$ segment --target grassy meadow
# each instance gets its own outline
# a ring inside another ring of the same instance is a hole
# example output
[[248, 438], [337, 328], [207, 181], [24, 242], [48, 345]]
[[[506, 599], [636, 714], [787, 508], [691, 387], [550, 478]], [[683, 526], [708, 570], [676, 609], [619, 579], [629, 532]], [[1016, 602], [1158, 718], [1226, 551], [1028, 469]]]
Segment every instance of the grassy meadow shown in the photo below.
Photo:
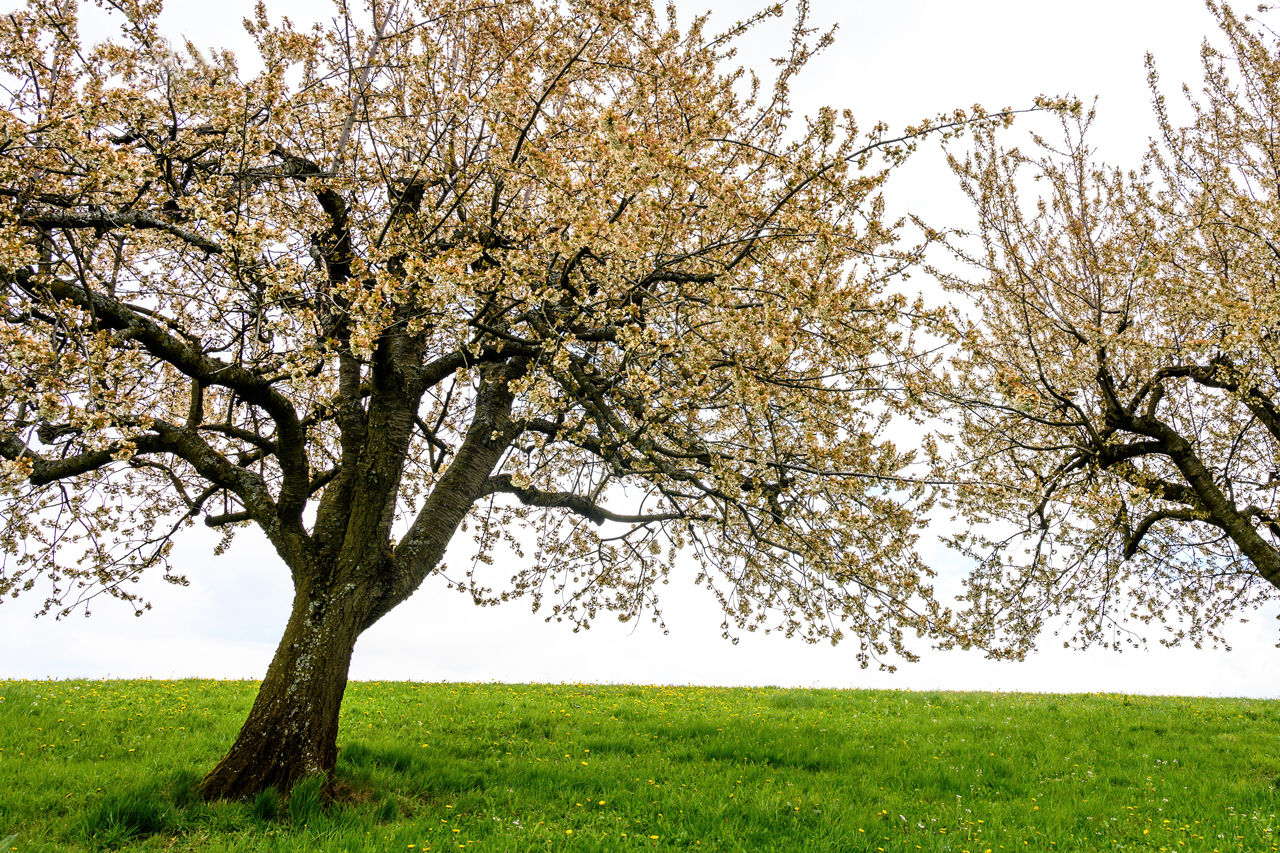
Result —
[[303, 783], [287, 798], [268, 792], [251, 802], [206, 804], [192, 797], [192, 786], [230, 744], [253, 698], [254, 681], [0, 681], [0, 851], [152, 850], [265, 851], [590, 851], [617, 850], [804, 851], [1280, 851], [1280, 701], [1057, 695], [565, 685], [351, 683], [343, 708], [338, 799], [326, 803], [317, 784]]

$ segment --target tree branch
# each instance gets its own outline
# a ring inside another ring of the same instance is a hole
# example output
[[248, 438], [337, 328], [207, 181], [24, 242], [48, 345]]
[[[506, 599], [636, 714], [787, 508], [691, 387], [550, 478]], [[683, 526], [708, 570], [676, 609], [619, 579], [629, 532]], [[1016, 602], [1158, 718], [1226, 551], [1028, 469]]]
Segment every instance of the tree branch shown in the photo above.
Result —
[[487, 478], [484, 489], [485, 496], [498, 493], [512, 494], [527, 506], [565, 509], [584, 517], [600, 526], [606, 521], [639, 524], [689, 518], [685, 513], [677, 512], [632, 515], [615, 513], [582, 496], [566, 492], [548, 492], [525, 486], [519, 486], [512, 481], [511, 475], [505, 474]]
[[142, 230], [160, 230], [173, 236], [210, 254], [223, 254], [223, 248], [216, 242], [179, 226], [161, 214], [139, 210], [111, 212], [103, 211], [80, 212], [48, 211], [19, 217], [16, 224], [45, 229], [78, 229], [91, 228], [104, 232], [123, 227], [130, 227]]
[[145, 453], [164, 452], [168, 449], [159, 435], [145, 434], [129, 440], [112, 442], [107, 447], [75, 454], [59, 460], [47, 460], [34, 451], [16, 435], [0, 435], [0, 455], [9, 460], [30, 459], [33, 471], [27, 480], [33, 485], [39, 486], [76, 477], [99, 469], [127, 457], [129, 443], [133, 446], [133, 453]]
[[1154, 525], [1163, 520], [1172, 519], [1188, 522], [1204, 522], [1223, 529], [1223, 525], [1216, 522], [1208, 513], [1201, 510], [1183, 509], [1166, 509], [1152, 512], [1146, 516], [1138, 526], [1125, 538], [1123, 555], [1125, 560], [1133, 558], [1139, 549], [1142, 540]]
[[291, 402], [261, 377], [245, 368], [219, 360], [202, 352], [195, 341], [176, 336], [160, 325], [113, 297], [52, 276], [38, 274], [22, 268], [8, 269], [0, 266], [0, 280], [12, 283], [34, 298], [48, 298], [55, 302], [70, 302], [92, 313], [100, 327], [121, 332], [136, 341], [148, 352], [204, 386], [221, 386], [235, 391], [241, 399], [264, 410], [276, 422], [280, 464], [284, 480], [281, 486], [279, 508], [281, 516], [300, 529], [301, 514], [307, 495], [308, 465], [305, 450], [305, 433]]

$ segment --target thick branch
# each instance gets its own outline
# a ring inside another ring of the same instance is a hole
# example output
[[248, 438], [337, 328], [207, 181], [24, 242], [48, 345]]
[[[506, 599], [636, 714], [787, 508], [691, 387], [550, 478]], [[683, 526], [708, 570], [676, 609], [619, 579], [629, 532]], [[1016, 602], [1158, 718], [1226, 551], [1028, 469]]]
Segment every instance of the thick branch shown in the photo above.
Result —
[[715, 283], [717, 276], [713, 273], [692, 273], [670, 270], [659, 270], [645, 276], [640, 283], [642, 287], [651, 283], [662, 282], [683, 284], [684, 283]]
[[1141, 470], [1126, 461], [1116, 464], [1113, 468], [1126, 482], [1146, 490], [1167, 501], [1194, 507], [1205, 506], [1196, 490], [1184, 484], [1173, 482]]
[[1208, 514], [1212, 523], [1221, 528], [1249, 559], [1268, 582], [1280, 590], [1280, 552], [1260, 535], [1252, 523], [1221, 490], [1191, 444], [1168, 425], [1151, 416], [1132, 419], [1131, 428], [1136, 432], [1162, 441], [1166, 446], [1168, 455], [1194, 493], [1198, 503]]
[[247, 511], [238, 511], [240, 512], [228, 513], [215, 516], [206, 516], [203, 523], [210, 528], [217, 528], [231, 524], [247, 522], [254, 520], [253, 515]]
[[1134, 557], [1139, 550], [1142, 540], [1152, 527], [1161, 521], [1170, 519], [1188, 522], [1204, 522], [1220, 527], [1206, 512], [1199, 510], [1184, 509], [1178, 510], [1166, 509], [1152, 512], [1146, 516], [1134, 531], [1125, 537], [1124, 550], [1124, 559], [1128, 560]]
[[394, 553], [394, 575], [392, 587], [371, 613], [367, 624], [373, 623], [414, 592], [431, 571], [435, 570], [458, 526], [476, 500], [484, 496], [488, 478], [519, 430], [510, 418], [514, 398], [509, 384], [523, 376], [529, 365], [529, 359], [518, 358], [506, 365], [491, 365], [484, 371], [472, 421], [455, 457], [437, 483]]
[[1242, 388], [1238, 370], [1228, 357], [1218, 355], [1210, 366], [1180, 366], [1167, 368], [1161, 372], [1171, 376], [1184, 376], [1203, 386], [1226, 390], [1239, 395], [1241, 400], [1275, 438], [1280, 439], [1280, 411], [1270, 397], [1256, 387]]
[[262, 377], [240, 366], [219, 360], [200, 351], [193, 341], [174, 335], [159, 324], [111, 296], [50, 276], [36, 274], [21, 268], [11, 270], [0, 267], [0, 280], [11, 282], [36, 298], [44, 296], [56, 302], [70, 302], [92, 313], [100, 327], [121, 332], [141, 345], [145, 350], [206, 387], [219, 386], [235, 390], [241, 399], [266, 411], [276, 423], [280, 466], [284, 478], [281, 488], [279, 507], [281, 517], [300, 530], [301, 514], [307, 495], [308, 465], [305, 452], [305, 432], [290, 401], [271, 387]]
[[[106, 448], [90, 450], [57, 460], [48, 460], [33, 451], [16, 435], [0, 436], [0, 456], [11, 460], [30, 459], [33, 471], [28, 479], [32, 485], [40, 486], [97, 471], [130, 457], [158, 453], [173, 454], [192, 466], [200, 477], [217, 487], [234, 493], [245, 506], [250, 518], [258, 522], [282, 554], [292, 554], [298, 542], [299, 531], [283, 529], [277, 516], [276, 505], [264, 481], [258, 474], [232, 463], [204, 441], [194, 429], [153, 420], [151, 432], [111, 443]], [[184, 502], [191, 504], [184, 494]]]
[[[32, 485], [41, 486], [54, 482], [73, 478], [102, 468], [123, 457], [127, 450], [127, 444], [122, 441], [113, 442], [104, 448], [87, 451], [56, 460], [47, 460], [29, 448], [21, 439], [14, 435], [0, 436], [0, 456], [10, 460], [31, 459], [32, 472], [28, 480]], [[162, 452], [168, 449], [158, 435], [146, 434], [130, 440], [136, 454]]]
[[18, 224], [46, 229], [77, 229], [92, 228], [103, 232], [122, 227], [130, 227], [141, 230], [161, 230], [211, 254], [220, 254], [224, 251], [219, 244], [207, 238], [179, 226], [163, 215], [144, 210], [75, 212], [65, 211], [45, 211], [19, 217]]
[[250, 430], [223, 424], [203, 424], [198, 428], [206, 431], [215, 432], [235, 438], [259, 448], [267, 454], [276, 454], [278, 449], [275, 442]]
[[567, 492], [546, 492], [531, 487], [515, 485], [509, 473], [488, 478], [484, 488], [484, 495], [499, 493], [512, 494], [527, 506], [565, 509], [587, 518], [598, 526], [607, 521], [642, 524], [685, 518], [685, 514], [678, 512], [627, 515], [612, 512], [585, 497]]
[[488, 346], [474, 354], [465, 349], [457, 350], [439, 357], [418, 368], [415, 372], [419, 393], [433, 387], [454, 374], [458, 370], [481, 364], [504, 362], [514, 358], [527, 358], [536, 356], [540, 352], [539, 348], [512, 344], [500, 348]]

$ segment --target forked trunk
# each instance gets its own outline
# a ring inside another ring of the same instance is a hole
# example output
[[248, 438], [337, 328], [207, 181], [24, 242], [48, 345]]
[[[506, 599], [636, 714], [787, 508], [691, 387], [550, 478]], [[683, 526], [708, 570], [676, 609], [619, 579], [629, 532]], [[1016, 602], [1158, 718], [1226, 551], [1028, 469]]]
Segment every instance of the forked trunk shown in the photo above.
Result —
[[319, 773], [331, 774], [336, 764], [339, 714], [354, 645], [363, 630], [411, 594], [436, 566], [469, 508], [484, 494], [486, 481], [515, 434], [509, 418], [514, 397], [508, 385], [525, 374], [529, 362], [522, 357], [505, 366], [489, 365], [477, 397], [475, 418], [460, 448], [394, 552], [387, 539], [394, 515], [395, 498], [413, 424], [412, 409], [370, 402], [370, 436], [386, 445], [357, 454], [347, 446], [348, 468], [361, 474], [331, 483], [317, 511], [315, 539], [334, 546], [316, 548], [291, 565], [296, 592], [288, 626], [244, 725], [226, 757], [200, 782], [199, 791], [207, 799], [243, 799], [270, 787], [287, 792], [301, 779]]
[[331, 774], [336, 763], [339, 712], [347, 680], [351, 655], [366, 618], [358, 596], [335, 594], [319, 596], [297, 592], [287, 627], [248, 716], [229, 752], [197, 787], [205, 799], [240, 799], [253, 796], [269, 786], [286, 793], [301, 779], [319, 773]]

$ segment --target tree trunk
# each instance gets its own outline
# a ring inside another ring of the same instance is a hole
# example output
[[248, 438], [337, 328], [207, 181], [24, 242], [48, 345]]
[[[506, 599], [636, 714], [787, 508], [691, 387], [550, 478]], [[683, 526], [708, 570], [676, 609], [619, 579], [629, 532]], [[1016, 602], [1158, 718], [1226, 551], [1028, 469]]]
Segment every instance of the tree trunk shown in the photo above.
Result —
[[326, 492], [317, 513], [316, 538], [322, 543], [294, 562], [281, 553], [293, 570], [295, 597], [288, 625], [248, 717], [230, 751], [197, 787], [205, 799], [244, 799], [272, 786], [285, 793], [303, 778], [319, 773], [331, 775], [336, 763], [339, 714], [354, 646], [360, 633], [412, 594], [438, 564], [466, 512], [484, 492], [485, 482], [515, 434], [510, 417], [513, 398], [508, 384], [526, 372], [528, 359], [514, 359], [510, 365], [488, 365], [477, 400], [475, 417], [460, 448], [394, 553], [387, 540], [393, 517], [394, 501], [413, 423], [406, 411], [372, 401], [369, 406], [378, 414], [371, 434], [394, 447], [344, 451], [351, 469], [361, 474], [349, 482], [345, 492]]
[[331, 774], [336, 763], [339, 714], [354, 645], [365, 624], [367, 600], [346, 583], [328, 584], [339, 593], [311, 594], [301, 585], [297, 589], [289, 622], [248, 716], [229, 752], [197, 787], [205, 799], [244, 799], [270, 787], [286, 793], [301, 779], [319, 773]]

